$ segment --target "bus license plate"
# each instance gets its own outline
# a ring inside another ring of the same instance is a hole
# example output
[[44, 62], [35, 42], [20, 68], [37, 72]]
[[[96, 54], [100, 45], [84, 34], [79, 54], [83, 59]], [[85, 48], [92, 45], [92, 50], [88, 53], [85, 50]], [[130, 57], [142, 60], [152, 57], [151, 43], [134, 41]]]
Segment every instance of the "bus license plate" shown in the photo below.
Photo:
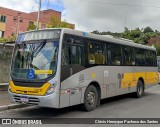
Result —
[[20, 98], [21, 102], [28, 102], [28, 98], [26, 97], [22, 97]]

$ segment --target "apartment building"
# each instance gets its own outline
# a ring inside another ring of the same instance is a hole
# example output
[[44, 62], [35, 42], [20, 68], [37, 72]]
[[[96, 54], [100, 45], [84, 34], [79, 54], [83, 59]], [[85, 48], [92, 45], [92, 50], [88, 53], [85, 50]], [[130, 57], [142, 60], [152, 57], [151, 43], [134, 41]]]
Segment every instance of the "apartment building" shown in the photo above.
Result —
[[[29, 13], [18, 11], [15, 10], [2, 7], [0, 7], [0, 37], [9, 37], [15, 34], [17, 34], [21, 32], [27, 31], [28, 27], [33, 24], [36, 25], [37, 17], [38, 12], [33, 12]], [[51, 17], [55, 17], [57, 19], [61, 21], [61, 12], [56, 11], [51, 9], [47, 10], [44, 10], [40, 12], [40, 19], [39, 28], [42, 29], [46, 28], [51, 22]], [[74, 29], [76, 25], [68, 23], [67, 26], [68, 27]]]

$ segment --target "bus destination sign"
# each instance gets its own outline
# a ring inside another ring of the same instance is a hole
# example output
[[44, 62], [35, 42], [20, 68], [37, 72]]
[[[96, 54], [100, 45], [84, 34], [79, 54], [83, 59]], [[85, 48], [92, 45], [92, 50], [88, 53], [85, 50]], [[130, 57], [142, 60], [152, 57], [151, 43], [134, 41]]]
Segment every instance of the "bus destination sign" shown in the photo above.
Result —
[[37, 40], [49, 39], [60, 38], [60, 30], [43, 30], [41, 31], [36, 31], [24, 33], [19, 34], [17, 41], [18, 42], [26, 41]]

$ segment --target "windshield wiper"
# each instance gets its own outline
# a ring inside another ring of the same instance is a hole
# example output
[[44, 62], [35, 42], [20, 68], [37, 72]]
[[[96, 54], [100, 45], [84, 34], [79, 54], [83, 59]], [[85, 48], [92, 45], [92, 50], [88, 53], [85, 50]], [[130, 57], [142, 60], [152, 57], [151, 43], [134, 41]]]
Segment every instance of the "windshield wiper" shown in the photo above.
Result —
[[47, 41], [46, 40], [44, 41], [39, 43], [39, 45], [33, 50], [31, 54], [35, 57], [36, 55], [37, 57], [37, 55], [46, 44]]

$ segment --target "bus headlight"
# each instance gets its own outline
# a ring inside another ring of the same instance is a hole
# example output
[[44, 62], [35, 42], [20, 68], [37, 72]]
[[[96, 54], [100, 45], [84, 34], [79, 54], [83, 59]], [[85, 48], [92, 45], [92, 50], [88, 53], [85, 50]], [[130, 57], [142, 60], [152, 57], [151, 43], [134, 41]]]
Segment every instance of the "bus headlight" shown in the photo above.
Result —
[[13, 84], [13, 81], [11, 81], [9, 82], [8, 91], [12, 92], [11, 89], [11, 84]]
[[53, 86], [54, 85], [50, 85], [48, 89], [47, 90], [45, 95], [49, 95], [55, 92], [55, 90]]

